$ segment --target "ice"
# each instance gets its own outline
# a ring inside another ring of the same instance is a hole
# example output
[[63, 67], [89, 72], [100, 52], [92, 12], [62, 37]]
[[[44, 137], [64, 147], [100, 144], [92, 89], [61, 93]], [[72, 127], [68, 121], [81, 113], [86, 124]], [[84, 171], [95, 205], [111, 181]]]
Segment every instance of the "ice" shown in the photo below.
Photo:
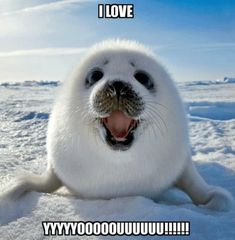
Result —
[[49, 114], [48, 113], [40, 112], [27, 112], [29, 113], [24, 113], [23, 116], [16, 120], [15, 121], [17, 122], [29, 120], [34, 119], [47, 119], [49, 118]]
[[190, 117], [195, 118], [205, 118], [215, 120], [230, 120], [235, 119], [235, 102], [209, 102], [201, 101], [199, 102], [188, 102], [187, 105], [188, 111], [190, 115]]
[[203, 80], [195, 81], [187, 82], [186, 84], [184, 83], [185, 86], [196, 86], [194, 85], [198, 86], [202, 85], [203, 86], [208, 85], [206, 86], [210, 85], [219, 84], [224, 84], [235, 83], [235, 78], [224, 77], [224, 79], [220, 80], [222, 79], [214, 80]]
[[0, 86], [8, 87], [17, 86], [23, 86], [27, 87], [26, 86], [30, 87], [35, 86], [50, 86], [55, 87], [53, 86], [57, 86], [61, 83], [59, 81], [55, 81], [43, 80], [39, 81], [33, 80], [27, 80], [23, 82], [6, 82], [0, 83]]
[[[144, 221], [177, 220], [191, 221], [191, 235], [186, 239], [235, 239], [235, 209], [229, 212], [215, 212], [195, 206], [185, 194], [176, 189], [169, 189], [158, 202], [139, 196], [108, 200], [83, 200], [70, 195], [64, 188], [58, 192], [51, 194], [37, 193], [33, 192], [26, 195], [17, 202], [8, 203], [8, 209], [4, 209], [0, 203], [0, 239], [44, 239], [41, 221], [51, 220], [66, 221], [70, 220], [79, 221], [95, 221], [128, 220], [133, 221], [140, 220]], [[184, 101], [189, 120], [190, 134], [193, 158], [199, 171], [208, 183], [226, 188], [235, 198], [235, 79], [226, 77], [224, 80], [200, 81], [179, 84], [179, 89]], [[23, 170], [38, 173], [44, 172], [46, 165], [46, 134], [48, 119], [57, 90], [60, 83], [56, 81], [26, 81], [22, 83], [0, 83], [0, 191], [17, 174]], [[142, 237], [147, 240], [151, 237]]]

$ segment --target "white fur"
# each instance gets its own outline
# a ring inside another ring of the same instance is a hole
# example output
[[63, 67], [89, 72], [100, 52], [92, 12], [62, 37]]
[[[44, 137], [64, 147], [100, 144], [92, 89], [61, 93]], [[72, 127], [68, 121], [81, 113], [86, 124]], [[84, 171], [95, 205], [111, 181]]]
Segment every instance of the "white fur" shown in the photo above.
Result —
[[[80, 197], [85, 198], [100, 198], [107, 199], [115, 197], [138, 195], [155, 198], [164, 190], [174, 184], [189, 194], [193, 201], [197, 204], [206, 204], [210, 208], [221, 210], [229, 210], [232, 201], [229, 194], [223, 190], [212, 188], [206, 184], [197, 172], [191, 160], [187, 122], [185, 115], [184, 108], [177, 90], [169, 75], [157, 61], [151, 51], [139, 44], [134, 42], [117, 40], [103, 42], [91, 48], [78, 67], [71, 78], [63, 84], [60, 94], [56, 102], [50, 118], [47, 141], [48, 161], [48, 171], [53, 173], [50, 181], [56, 182], [54, 190], [59, 186], [59, 180]], [[103, 141], [99, 126], [90, 120], [96, 116], [91, 107], [96, 92], [109, 80], [117, 79], [129, 82], [144, 100], [146, 107], [141, 117], [147, 119], [146, 123], [139, 127], [136, 139], [128, 151], [114, 151]], [[156, 85], [156, 93], [152, 94], [133, 78], [133, 74], [137, 69], [144, 70], [152, 76]], [[84, 88], [84, 82], [87, 74], [93, 67], [101, 67], [105, 73], [103, 79], [90, 89]], [[41, 189], [45, 192], [46, 182]], [[134, 62], [135, 67], [131, 66], [129, 62]], [[34, 184], [31, 190], [37, 189]], [[53, 180], [57, 175], [58, 180]], [[103, 63], [108, 60], [108, 64]]]
[[[175, 87], [167, 73], [142, 46], [132, 43], [122, 42], [107, 42], [95, 47], [88, 54], [77, 70], [77, 74], [64, 85], [60, 98], [55, 106], [50, 120], [48, 136], [48, 153], [50, 164], [64, 184], [73, 190], [80, 196], [86, 198], [109, 198], [122, 196], [139, 195], [154, 197], [173, 183], [182, 171], [189, 152], [187, 125], [182, 104]], [[89, 112], [88, 101], [92, 102], [93, 96], [107, 81], [118, 79], [131, 83], [135, 89], [144, 99], [147, 109], [149, 101], [161, 115], [157, 124], [153, 123], [146, 127], [128, 151], [115, 151], [102, 141], [94, 125], [88, 125], [87, 120], [82, 114]], [[156, 94], [152, 95], [134, 79], [133, 75], [137, 68], [144, 70], [154, 77], [157, 88]], [[97, 66], [104, 70], [105, 76], [92, 90], [84, 90], [84, 81], [88, 71]], [[129, 61], [134, 61], [136, 67], [130, 66]], [[109, 61], [108, 65], [102, 66], [105, 60]], [[163, 105], [156, 105], [155, 102]]]

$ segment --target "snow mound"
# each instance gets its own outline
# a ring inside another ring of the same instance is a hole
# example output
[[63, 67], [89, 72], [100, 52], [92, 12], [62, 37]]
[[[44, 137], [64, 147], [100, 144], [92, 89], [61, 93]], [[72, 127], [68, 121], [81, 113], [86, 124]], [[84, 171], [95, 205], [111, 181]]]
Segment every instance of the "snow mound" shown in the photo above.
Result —
[[235, 83], [235, 78], [233, 78], [225, 77], [223, 81], [226, 83]]

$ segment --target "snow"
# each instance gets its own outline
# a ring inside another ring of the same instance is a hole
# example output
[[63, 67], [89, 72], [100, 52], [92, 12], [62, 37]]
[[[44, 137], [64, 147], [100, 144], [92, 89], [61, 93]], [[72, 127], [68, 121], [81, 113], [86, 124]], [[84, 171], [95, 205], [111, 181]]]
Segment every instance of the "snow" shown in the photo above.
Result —
[[[78, 221], [96, 221], [127, 220], [132, 221], [136, 220], [147, 221], [173, 220], [190, 221], [191, 225], [191, 235], [186, 239], [235, 239], [235, 209], [229, 212], [216, 212], [195, 206], [185, 194], [176, 189], [171, 189], [164, 194], [158, 202], [139, 196], [108, 200], [82, 200], [70, 195], [66, 189], [62, 188], [59, 192], [51, 194], [37, 193], [33, 192], [28, 194], [18, 201], [10, 204], [10, 210], [0, 209], [0, 222], [0, 239], [44, 239], [42, 221], [50, 220], [65, 221], [71, 220]], [[235, 198], [235, 81], [231, 80], [221, 81], [200, 81], [188, 83], [180, 83], [179, 88], [185, 103], [185, 107], [188, 113], [193, 158], [200, 172], [208, 183], [226, 188]], [[60, 83], [55, 81], [28, 81], [21, 83], [0, 83], [0, 189], [20, 172], [25, 171], [41, 173], [46, 169], [46, 152], [45, 148], [47, 124], [53, 101]], [[93, 237], [92, 239], [102, 239], [102, 237]], [[147, 239], [152, 237], [141, 237]], [[122, 235], [121, 239], [126, 239]]]

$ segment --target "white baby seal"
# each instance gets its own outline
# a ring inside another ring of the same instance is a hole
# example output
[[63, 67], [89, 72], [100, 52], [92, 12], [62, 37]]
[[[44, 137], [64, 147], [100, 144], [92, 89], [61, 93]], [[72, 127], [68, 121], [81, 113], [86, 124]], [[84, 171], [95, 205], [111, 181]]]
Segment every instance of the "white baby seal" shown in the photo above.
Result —
[[52, 192], [64, 185], [79, 197], [87, 199], [107, 199], [119, 197], [140, 195], [154, 199], [165, 190], [172, 186], [176, 186], [187, 193], [195, 204], [218, 210], [229, 210], [232, 204], [232, 199], [229, 193], [224, 189], [208, 185], [198, 173], [191, 159], [189, 137], [186, 116], [183, 105], [176, 87], [165, 69], [159, 64], [150, 50], [135, 42], [123, 40], [109, 40], [96, 45], [90, 49], [79, 65], [71, 78], [64, 82], [50, 118], [47, 139], [48, 165], [46, 173], [42, 175], [31, 175], [17, 180], [16, 184], [3, 193], [1, 197], [16, 198], [28, 191]]

